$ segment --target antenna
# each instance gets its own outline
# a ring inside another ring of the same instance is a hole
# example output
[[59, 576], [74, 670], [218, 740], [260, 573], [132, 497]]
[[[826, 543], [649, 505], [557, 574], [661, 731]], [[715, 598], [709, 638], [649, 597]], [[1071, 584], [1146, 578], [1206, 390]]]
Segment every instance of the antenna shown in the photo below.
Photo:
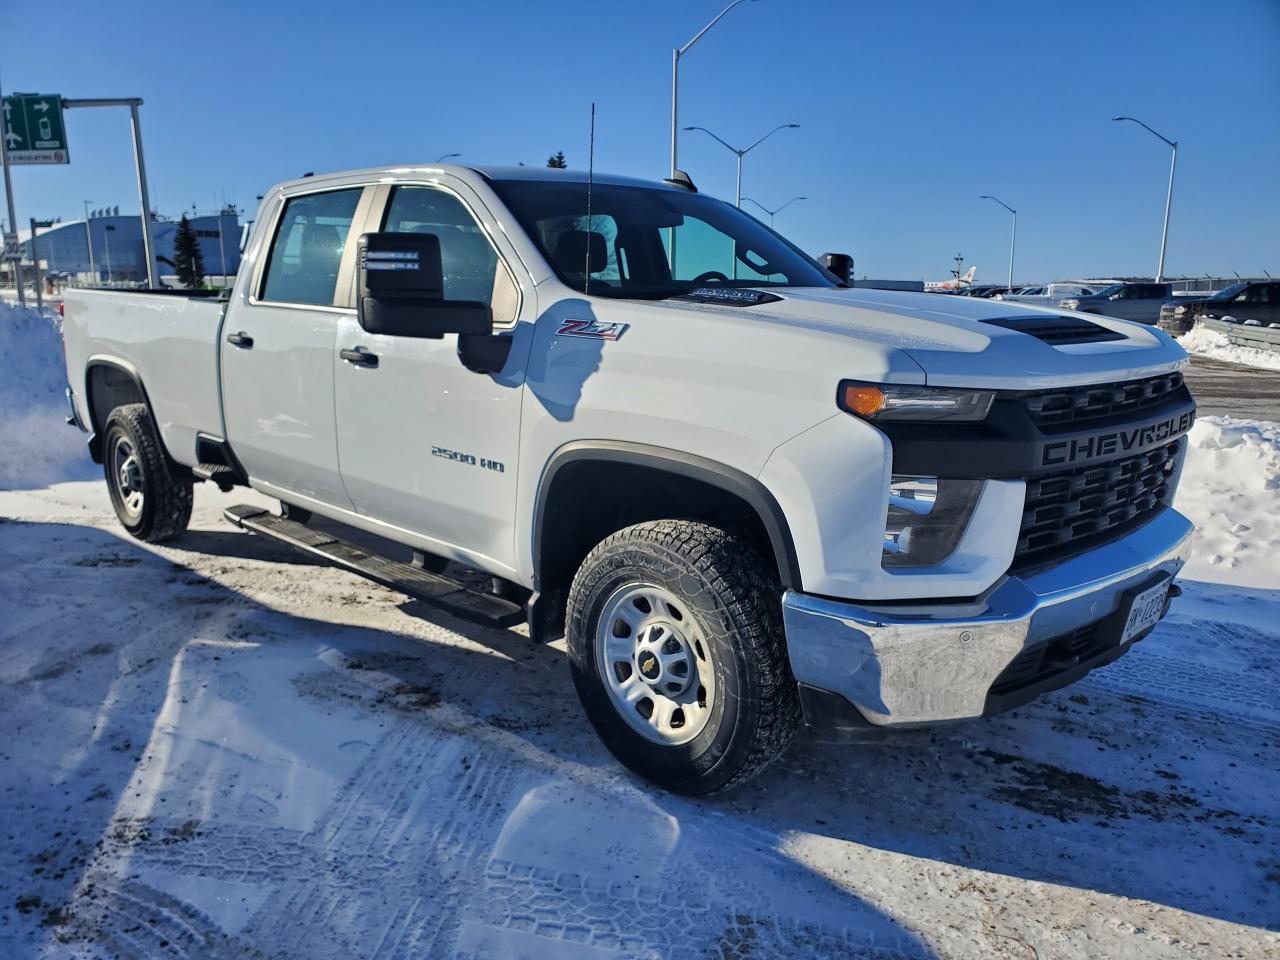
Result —
[[589, 294], [591, 251], [590, 234], [592, 230], [592, 198], [593, 176], [594, 146], [594, 132], [596, 103], [592, 102], [591, 108], [587, 192], [587, 205], [586, 226], [587, 240], [585, 244], [584, 285], [584, 296]]

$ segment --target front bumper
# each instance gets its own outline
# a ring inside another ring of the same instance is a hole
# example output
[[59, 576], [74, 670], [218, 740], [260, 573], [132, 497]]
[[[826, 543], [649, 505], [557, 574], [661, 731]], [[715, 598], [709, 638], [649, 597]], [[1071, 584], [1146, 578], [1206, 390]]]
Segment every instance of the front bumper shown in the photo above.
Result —
[[793, 673], [800, 684], [808, 723], [833, 732], [858, 726], [888, 728], [909, 727], [979, 717], [1030, 699], [992, 693], [999, 679], [1021, 655], [1043, 645], [1058, 644], [1096, 626], [1089, 648], [1073, 663], [1055, 659], [1052, 672], [1030, 678], [1028, 689], [1039, 692], [1062, 685], [1126, 651], [1110, 626], [1129, 592], [1146, 587], [1163, 575], [1175, 577], [1186, 561], [1194, 526], [1174, 509], [1166, 508], [1148, 523], [1124, 537], [1033, 573], [1005, 576], [981, 597], [971, 601], [913, 606], [866, 606], [788, 591], [783, 598], [787, 644]]

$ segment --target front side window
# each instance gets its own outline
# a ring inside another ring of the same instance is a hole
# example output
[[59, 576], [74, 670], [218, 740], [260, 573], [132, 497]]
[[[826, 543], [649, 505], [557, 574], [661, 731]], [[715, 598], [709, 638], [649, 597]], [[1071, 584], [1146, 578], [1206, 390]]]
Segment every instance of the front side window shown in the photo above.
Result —
[[332, 305], [340, 262], [362, 187], [325, 193], [311, 194], [292, 198], [287, 201], [268, 257], [262, 293], [262, 300], [313, 305]]
[[597, 296], [639, 299], [659, 299], [679, 295], [701, 286], [748, 287], [833, 287], [838, 284], [830, 274], [769, 228], [731, 206], [707, 196], [676, 189], [599, 183], [592, 185], [589, 214], [586, 182], [499, 180], [491, 184], [564, 283]]
[[515, 285], [485, 233], [466, 207], [452, 194], [432, 187], [405, 186], [394, 188], [384, 220], [383, 231], [390, 232], [435, 234], [440, 240], [445, 299], [483, 302], [491, 307], [495, 325], [511, 324], [516, 318], [518, 299]]

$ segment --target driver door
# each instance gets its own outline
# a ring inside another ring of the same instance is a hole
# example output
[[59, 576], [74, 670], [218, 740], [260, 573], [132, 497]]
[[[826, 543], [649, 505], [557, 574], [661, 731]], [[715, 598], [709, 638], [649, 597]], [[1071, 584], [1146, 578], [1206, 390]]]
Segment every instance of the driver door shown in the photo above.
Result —
[[440, 242], [446, 299], [482, 301], [492, 306], [495, 333], [510, 331], [515, 339], [504, 370], [494, 375], [472, 372], [460, 360], [456, 333], [435, 339], [375, 334], [363, 330], [354, 312], [341, 316], [333, 354], [338, 452], [343, 483], [358, 513], [434, 542], [436, 552], [461, 559], [486, 558], [509, 568], [514, 562], [513, 516], [524, 367], [531, 338], [515, 334], [520, 321], [533, 319], [533, 293], [524, 296], [493, 239], [472, 211], [479, 203], [462, 185], [445, 176], [439, 185], [381, 185], [360, 232], [412, 232], [436, 234]]

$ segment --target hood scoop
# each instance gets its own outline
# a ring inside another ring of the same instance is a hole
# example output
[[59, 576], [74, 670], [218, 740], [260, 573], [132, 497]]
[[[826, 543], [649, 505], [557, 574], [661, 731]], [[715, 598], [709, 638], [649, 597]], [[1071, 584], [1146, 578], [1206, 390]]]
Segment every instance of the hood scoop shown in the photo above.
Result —
[[1126, 339], [1125, 335], [1079, 317], [1059, 315], [1027, 315], [1014, 317], [986, 319], [981, 322], [1028, 335], [1052, 345], [1102, 342]]

